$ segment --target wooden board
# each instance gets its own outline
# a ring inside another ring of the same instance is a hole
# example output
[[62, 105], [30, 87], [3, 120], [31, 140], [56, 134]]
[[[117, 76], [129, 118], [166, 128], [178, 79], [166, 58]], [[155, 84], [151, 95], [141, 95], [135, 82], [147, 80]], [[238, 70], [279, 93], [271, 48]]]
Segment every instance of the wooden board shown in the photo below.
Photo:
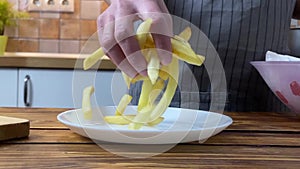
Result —
[[0, 116], [0, 141], [12, 139], [17, 138], [27, 137], [29, 134], [30, 124], [29, 120], [17, 118], [12, 117]]

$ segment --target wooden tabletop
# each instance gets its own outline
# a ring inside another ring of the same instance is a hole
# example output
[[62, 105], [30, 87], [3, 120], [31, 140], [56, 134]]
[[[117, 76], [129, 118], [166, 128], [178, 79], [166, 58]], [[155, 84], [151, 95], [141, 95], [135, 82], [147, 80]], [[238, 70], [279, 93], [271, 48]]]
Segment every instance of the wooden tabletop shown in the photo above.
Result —
[[196, 142], [179, 144], [167, 152], [152, 157], [139, 159], [121, 157], [113, 154], [102, 149], [89, 139], [75, 134], [55, 119], [57, 115], [67, 109], [44, 109], [37, 108], [33, 109], [23, 108], [0, 108], [0, 115], [22, 118], [28, 118], [31, 122], [31, 126], [30, 137], [16, 140], [12, 140], [0, 143], [0, 168], [83, 168], [186, 168], [272, 168], [299, 168], [300, 164], [300, 116], [296, 116], [292, 113], [281, 113], [255, 112], [241, 113], [229, 112], [225, 114], [233, 118], [234, 123], [224, 131], [202, 144]]
[[[57, 69], [82, 69], [82, 65], [83, 61], [88, 55], [80, 54], [74, 54], [52, 53], [38, 53], [24, 52], [20, 52], [12, 53], [8, 52], [1, 56], [0, 57], [0, 67], [19, 68], [24, 68]], [[105, 57], [101, 60], [101, 64], [97, 68], [93, 66], [94, 69], [107, 70], [115, 70], [116, 66], [106, 57]]]

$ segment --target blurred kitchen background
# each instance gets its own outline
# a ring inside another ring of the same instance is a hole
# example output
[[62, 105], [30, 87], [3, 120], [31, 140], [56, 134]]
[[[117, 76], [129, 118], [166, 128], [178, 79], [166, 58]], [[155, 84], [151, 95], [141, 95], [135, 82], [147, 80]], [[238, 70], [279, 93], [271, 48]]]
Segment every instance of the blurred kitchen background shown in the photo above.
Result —
[[291, 24], [291, 28], [300, 28], [300, 20], [298, 20], [292, 19]]
[[[101, 0], [74, 0], [69, 2], [74, 4], [74, 12], [47, 12], [29, 11], [30, 18], [24, 19], [18, 19], [18, 27], [9, 27], [5, 29], [5, 33], [9, 38], [6, 52], [36, 52], [59, 53], [79, 53], [82, 47], [91, 35], [96, 32], [96, 21], [99, 14], [107, 8], [107, 4]], [[28, 1], [34, 1], [39, 2], [36, 0], [8, 0], [13, 4], [16, 9], [28, 11]]]
[[[81, 49], [90, 36], [96, 32], [96, 21], [99, 14], [107, 8], [107, 4], [102, 0], [66, 0], [66, 2], [74, 3], [74, 12], [33, 12], [29, 11], [30, 17], [31, 18], [18, 20], [18, 27], [11, 27], [7, 28], [5, 33], [9, 38], [6, 52], [35, 52], [58, 53], [80, 53]], [[8, 0], [13, 3], [16, 9], [28, 11], [28, 3], [31, 2], [46, 1], [44, 0]], [[300, 21], [296, 20], [291, 20], [291, 28], [300, 28]], [[95, 43], [99, 43], [96, 40]]]

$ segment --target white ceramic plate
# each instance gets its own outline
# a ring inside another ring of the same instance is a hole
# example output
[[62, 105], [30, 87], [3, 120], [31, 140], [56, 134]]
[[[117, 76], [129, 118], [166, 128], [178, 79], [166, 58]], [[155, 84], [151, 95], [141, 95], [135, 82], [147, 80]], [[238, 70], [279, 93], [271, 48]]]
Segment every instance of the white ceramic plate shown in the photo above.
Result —
[[[74, 132], [78, 134], [95, 140], [118, 143], [141, 144], [172, 144], [195, 141], [204, 141], [210, 137], [215, 135], [223, 130], [231, 124], [233, 120], [229, 117], [221, 114], [205, 111], [177, 108], [168, 108], [163, 116], [166, 119], [158, 125], [151, 127], [144, 126], [139, 130], [129, 130], [127, 125], [114, 125], [108, 124], [103, 120], [103, 116], [114, 114], [116, 107], [114, 106], [108, 106], [106, 107], [100, 107], [93, 110], [93, 116], [92, 120], [84, 120], [81, 109], [71, 110], [62, 113], [58, 115], [57, 119], [62, 123], [68, 127]], [[136, 106], [128, 106], [124, 114], [135, 114], [136, 110]]]

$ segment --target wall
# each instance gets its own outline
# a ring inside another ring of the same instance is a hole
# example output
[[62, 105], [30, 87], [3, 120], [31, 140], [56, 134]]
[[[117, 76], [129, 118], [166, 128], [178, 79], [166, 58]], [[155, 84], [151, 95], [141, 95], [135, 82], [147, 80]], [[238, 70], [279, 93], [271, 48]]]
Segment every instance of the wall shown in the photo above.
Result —
[[[17, 27], [11, 27], [7, 28], [5, 34], [9, 36], [9, 39], [7, 49], [8, 52], [40, 52], [63, 53], [80, 53], [83, 46], [89, 37], [96, 32], [96, 20], [99, 14], [107, 8], [107, 4], [101, 0], [74, 0], [75, 4], [75, 13], [32, 12], [30, 14], [31, 18], [19, 20]], [[26, 10], [26, 0], [9, 0], [20, 10]], [[300, 21], [293, 20], [290, 27], [300, 27]], [[98, 43], [96, 40], [94, 43]]]
[[[107, 8], [107, 4], [101, 0], [74, 0], [75, 6], [75, 13], [39, 12], [30, 12], [30, 18], [18, 20], [18, 27], [8, 27], [5, 31], [5, 33], [9, 38], [6, 52], [39, 52], [62, 53], [79, 53], [82, 47], [91, 35], [95, 33], [97, 28], [96, 21], [99, 14]], [[28, 0], [9, 0], [20, 10], [26, 10], [26, 4], [23, 3]]]

